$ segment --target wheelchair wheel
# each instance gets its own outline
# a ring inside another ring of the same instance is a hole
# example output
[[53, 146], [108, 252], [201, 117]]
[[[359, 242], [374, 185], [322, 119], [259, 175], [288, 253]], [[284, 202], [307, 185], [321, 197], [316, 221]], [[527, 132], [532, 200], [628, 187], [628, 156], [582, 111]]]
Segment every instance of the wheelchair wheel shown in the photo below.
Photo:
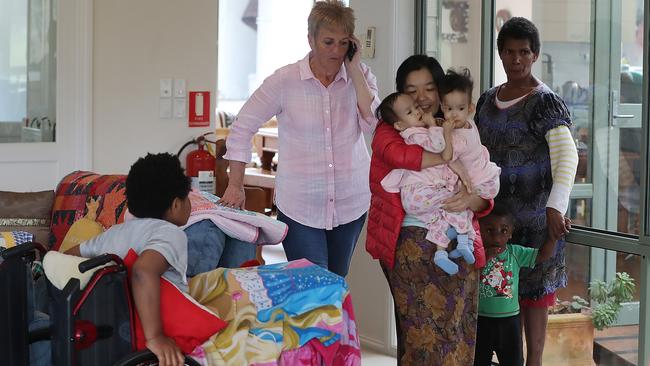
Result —
[[[158, 365], [158, 361], [156, 356], [151, 352], [146, 350], [133, 353], [125, 357], [113, 365], [116, 366], [151, 366]], [[184, 365], [191, 366], [201, 366], [198, 362], [189, 357], [185, 357]]]

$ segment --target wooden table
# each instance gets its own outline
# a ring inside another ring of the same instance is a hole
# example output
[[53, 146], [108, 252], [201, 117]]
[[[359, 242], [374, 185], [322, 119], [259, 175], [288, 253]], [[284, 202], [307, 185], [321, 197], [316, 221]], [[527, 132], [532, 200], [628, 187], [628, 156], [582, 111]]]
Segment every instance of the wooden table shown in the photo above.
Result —
[[250, 167], [245, 169], [244, 182], [244, 186], [260, 187], [264, 188], [266, 192], [265, 206], [272, 209], [273, 201], [273, 190], [275, 186], [275, 173], [272, 169], [272, 161], [275, 155], [278, 151], [278, 131], [277, 127], [270, 127], [268, 128], [260, 128], [255, 137], [257, 139], [261, 139], [262, 151], [260, 158], [261, 164], [261, 168]]

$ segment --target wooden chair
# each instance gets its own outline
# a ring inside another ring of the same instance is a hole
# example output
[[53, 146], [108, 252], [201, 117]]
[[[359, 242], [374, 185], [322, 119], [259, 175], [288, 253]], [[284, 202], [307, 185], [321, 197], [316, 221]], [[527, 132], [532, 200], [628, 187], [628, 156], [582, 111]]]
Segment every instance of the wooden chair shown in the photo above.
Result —
[[[274, 178], [272, 175], [271, 178], [267, 177], [263, 177], [264, 184], [256, 185], [244, 185], [246, 201], [245, 208], [248, 210], [268, 214], [267, 210], [271, 209], [272, 199], [272, 193], [269, 187], [269, 180]], [[226, 147], [224, 138], [216, 141], [215, 188], [215, 194], [221, 198], [228, 184], [228, 161], [223, 158], [226, 152]], [[247, 168], [246, 174], [253, 174], [251, 168]], [[253, 180], [259, 179], [257, 175], [254, 175]]]
[[[216, 141], [215, 150], [216, 154], [215, 173], [215, 194], [220, 197], [222, 197], [228, 184], [228, 161], [223, 158], [226, 152], [226, 146], [224, 138]], [[245, 196], [246, 200], [245, 205], [245, 209], [251, 211], [268, 214], [267, 207], [269, 200], [269, 193], [265, 188], [252, 186], [244, 186]], [[261, 246], [257, 248], [256, 259], [263, 264], [264, 262], [261, 252], [262, 248]]]

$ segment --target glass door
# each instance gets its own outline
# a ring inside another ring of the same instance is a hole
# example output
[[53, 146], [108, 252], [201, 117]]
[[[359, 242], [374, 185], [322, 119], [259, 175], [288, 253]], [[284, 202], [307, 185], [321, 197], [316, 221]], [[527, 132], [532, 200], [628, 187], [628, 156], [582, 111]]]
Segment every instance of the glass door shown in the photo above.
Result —
[[[541, 51], [532, 73], [563, 98], [572, 116], [571, 131], [578, 150], [579, 163], [568, 213], [576, 226], [597, 230], [597, 240], [568, 244], [565, 252], [568, 277], [567, 287], [557, 292], [560, 299], [569, 300], [576, 295], [587, 298], [589, 282], [595, 280], [609, 281], [619, 272], [626, 272], [638, 283], [633, 302], [624, 304], [617, 322], [618, 337], [629, 337], [634, 347], [622, 353], [635, 360], [638, 353], [636, 342], [638, 335], [640, 289], [642, 282], [642, 256], [630, 254], [624, 250], [604, 250], [613, 244], [624, 248], [632, 248], [638, 244], [641, 190], [642, 138], [643, 42], [644, 8], [642, 0], [612, 1], [591, 1], [495, 0], [491, 13], [494, 26], [492, 85], [502, 84], [506, 79], [496, 47], [496, 39], [500, 25], [512, 16], [521, 16], [532, 20], [540, 31]], [[604, 347], [601, 352], [614, 354], [619, 351]], [[595, 337], [608, 338], [610, 333], [597, 333]]]
[[[533, 70], [533, 74], [563, 98], [572, 115], [573, 125], [571, 129], [579, 154], [579, 162], [569, 215], [577, 225], [637, 236], [639, 232], [641, 118], [641, 101], [643, 73], [643, 4], [642, 0], [593, 2], [586, 0], [568, 1], [564, 2], [496, 0], [494, 9], [495, 39], [500, 25], [512, 16], [522, 16], [532, 20], [539, 28], [542, 45], [540, 55]], [[595, 279], [609, 280], [619, 271], [624, 271], [638, 279], [639, 258], [619, 253], [570, 246], [567, 250], [567, 265], [569, 269], [569, 286], [559, 294], [569, 298], [574, 295], [586, 296], [586, 283]], [[493, 86], [505, 82], [505, 75], [494, 43]], [[629, 322], [637, 321], [632, 310], [622, 320]], [[638, 302], [629, 309], [638, 308]]]
[[[610, 45], [609, 96], [609, 143], [611, 151], [609, 155], [607, 209], [607, 230], [628, 234], [638, 237], [640, 225], [641, 174], [642, 114], [644, 27], [644, 1], [634, 1], [612, 1], [609, 13], [611, 17]], [[605, 273], [607, 279], [612, 278], [616, 272], [627, 272], [639, 282], [640, 257], [609, 251], [606, 255], [610, 270]], [[638, 289], [633, 303], [624, 305], [624, 311], [618, 319], [623, 323], [638, 323], [639, 290]]]

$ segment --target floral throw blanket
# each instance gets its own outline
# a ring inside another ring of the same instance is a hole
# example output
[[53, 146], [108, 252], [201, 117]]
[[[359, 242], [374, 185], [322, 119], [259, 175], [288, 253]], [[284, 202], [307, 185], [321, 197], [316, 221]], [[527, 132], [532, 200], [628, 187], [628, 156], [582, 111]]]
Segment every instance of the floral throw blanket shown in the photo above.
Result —
[[360, 364], [360, 348], [349, 290], [343, 278], [304, 259], [295, 261], [256, 267], [232, 269], [221, 268], [196, 276], [190, 280], [190, 295], [230, 324], [197, 349], [190, 355], [204, 365], [319, 365], [323, 364], [349, 366]]

